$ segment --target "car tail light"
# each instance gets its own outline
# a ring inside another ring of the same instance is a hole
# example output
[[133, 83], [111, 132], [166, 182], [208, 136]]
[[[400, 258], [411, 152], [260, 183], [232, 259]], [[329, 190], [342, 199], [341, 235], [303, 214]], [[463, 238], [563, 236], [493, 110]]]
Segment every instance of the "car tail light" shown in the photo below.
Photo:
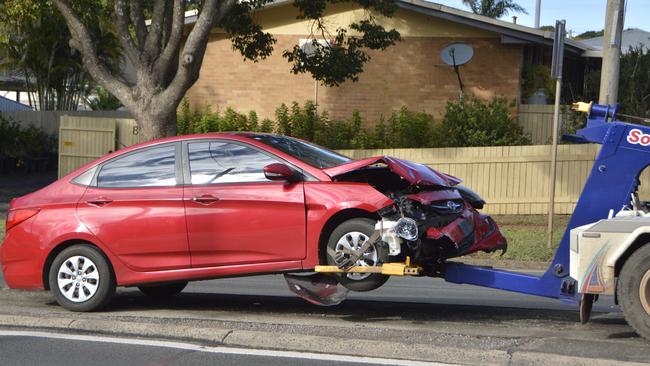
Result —
[[29, 209], [20, 209], [9, 211], [6, 222], [6, 230], [8, 231], [13, 227], [27, 220], [37, 214], [41, 210], [38, 208], [31, 208]]

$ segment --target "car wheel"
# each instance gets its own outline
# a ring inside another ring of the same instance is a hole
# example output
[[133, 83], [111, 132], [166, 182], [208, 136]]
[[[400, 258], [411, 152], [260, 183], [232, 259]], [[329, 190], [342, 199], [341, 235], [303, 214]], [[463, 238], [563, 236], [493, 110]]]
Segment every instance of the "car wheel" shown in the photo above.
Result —
[[56, 301], [63, 307], [69, 310], [81, 312], [94, 311], [102, 308], [109, 303], [115, 291], [115, 281], [108, 261], [98, 249], [88, 245], [76, 245], [65, 249], [55, 257], [49, 272], [49, 283], [51, 291]]
[[160, 285], [142, 286], [138, 287], [141, 292], [148, 296], [155, 298], [165, 298], [174, 296], [178, 294], [187, 286], [188, 282], [176, 282], [178, 283], [164, 284]]
[[640, 335], [650, 341], [650, 243], [634, 252], [625, 263], [619, 275], [617, 286], [617, 297], [627, 322]]
[[[364, 218], [356, 218], [344, 222], [337, 227], [330, 235], [327, 245], [327, 253], [326, 257], [328, 265], [338, 265], [335, 259], [336, 253], [343, 253], [344, 248], [357, 250], [368, 240], [374, 232], [375, 221]], [[360, 292], [373, 290], [380, 287], [388, 280], [388, 276], [374, 273], [346, 273], [337, 275], [340, 283], [345, 287], [351, 290]], [[361, 258], [354, 264], [357, 266], [374, 266], [386, 262], [388, 258], [388, 253], [385, 247], [380, 245], [371, 245]], [[350, 256], [347, 254], [342, 255], [346, 258]]]

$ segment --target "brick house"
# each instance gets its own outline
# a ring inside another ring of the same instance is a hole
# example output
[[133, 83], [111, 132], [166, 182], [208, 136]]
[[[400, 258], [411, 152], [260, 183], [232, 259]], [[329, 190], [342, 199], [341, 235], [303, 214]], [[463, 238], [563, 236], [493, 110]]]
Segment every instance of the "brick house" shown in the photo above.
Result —
[[[297, 11], [290, 2], [280, 0], [268, 5], [254, 15], [257, 22], [277, 39], [273, 55], [267, 59], [256, 63], [244, 61], [239, 53], [233, 50], [230, 42], [219, 29], [214, 30], [209, 41], [199, 80], [186, 94], [193, 106], [208, 103], [215, 109], [230, 107], [241, 112], [256, 111], [261, 118], [273, 117], [275, 110], [281, 103], [302, 102], [316, 99], [320, 109], [328, 111], [333, 118], [346, 118], [355, 110], [360, 110], [366, 121], [374, 121], [404, 106], [410, 109], [438, 115], [443, 112], [446, 101], [459, 97], [459, 84], [453, 68], [442, 63], [440, 54], [443, 47], [453, 42], [465, 42], [473, 47], [475, 57], [460, 70], [466, 92], [485, 98], [503, 96], [517, 102], [521, 101], [522, 69], [526, 62], [550, 64], [553, 33], [476, 15], [465, 11], [421, 0], [397, 0], [399, 8], [392, 18], [379, 18], [384, 27], [397, 29], [404, 40], [382, 52], [375, 52], [357, 82], [347, 82], [339, 87], [317, 87], [310, 75], [295, 75], [290, 73], [290, 65], [282, 56], [282, 52], [309, 38], [310, 30], [308, 21], [296, 19]], [[573, 91], [582, 87], [582, 71], [586, 57], [599, 56], [588, 47], [576, 41], [568, 40], [566, 45], [565, 72]], [[325, 21], [334, 29], [340, 26], [346, 27], [350, 22], [363, 16], [364, 9], [348, 3], [328, 5]], [[185, 21], [190, 26], [196, 19], [196, 15], [190, 15]]]

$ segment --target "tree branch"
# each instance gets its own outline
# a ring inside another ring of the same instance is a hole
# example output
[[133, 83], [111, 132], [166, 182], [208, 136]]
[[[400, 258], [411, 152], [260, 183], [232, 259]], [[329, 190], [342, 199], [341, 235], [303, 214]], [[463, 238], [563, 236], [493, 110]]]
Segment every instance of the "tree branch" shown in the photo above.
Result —
[[93, 42], [88, 30], [71, 7], [67, 0], [54, 0], [55, 5], [65, 19], [72, 37], [70, 46], [79, 51], [82, 55], [84, 65], [87, 70], [94, 79], [101, 84], [115, 96], [128, 108], [132, 108], [135, 104], [130, 92], [130, 88], [113, 75], [99, 59], [97, 49]]
[[[114, 7], [114, 19], [120, 41], [129, 59], [137, 69], [141, 64], [141, 59], [140, 57], [141, 53], [138, 47], [134, 44], [133, 39], [129, 30], [128, 17], [129, 10], [127, 8], [126, 0], [116, 0]], [[131, 3], [137, 2], [136, 0]]]
[[207, 46], [209, 36], [211, 31], [215, 24], [221, 22], [230, 9], [236, 4], [237, 0], [205, 0], [201, 11], [194, 27], [188, 36], [184, 46], [182, 54], [180, 58], [178, 70], [174, 78], [170, 84], [160, 95], [162, 101], [176, 105], [179, 103], [186, 91], [198, 78], [200, 69]]
[[182, 0], [174, 0], [173, 9], [171, 28], [168, 41], [155, 65], [155, 72], [160, 75], [168, 75], [169, 69], [177, 58], [184, 28], [184, 24], [185, 2]]
[[159, 53], [161, 38], [163, 31], [162, 27], [164, 22], [165, 12], [167, 5], [167, 0], [156, 0], [154, 4], [153, 12], [148, 34], [147, 34], [144, 46], [144, 50], [150, 60], [155, 59]]
[[131, 21], [134, 26], [138, 43], [139, 50], [143, 50], [145, 41], [148, 33], [145, 22], [144, 16], [144, 12], [141, 5], [141, 1], [131, 1], [130, 15]]

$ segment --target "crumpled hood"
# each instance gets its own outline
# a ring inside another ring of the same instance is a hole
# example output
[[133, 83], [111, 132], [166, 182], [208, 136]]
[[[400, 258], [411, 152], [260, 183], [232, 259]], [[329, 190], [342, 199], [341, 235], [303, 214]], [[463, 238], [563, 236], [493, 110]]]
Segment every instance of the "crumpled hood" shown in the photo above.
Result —
[[449, 187], [461, 184], [462, 180], [447, 174], [436, 171], [422, 164], [387, 156], [375, 157], [352, 161], [353, 162], [322, 170], [332, 178], [353, 171], [362, 169], [375, 164], [382, 163], [386, 164], [390, 170], [406, 180], [413, 185], [433, 185]]

